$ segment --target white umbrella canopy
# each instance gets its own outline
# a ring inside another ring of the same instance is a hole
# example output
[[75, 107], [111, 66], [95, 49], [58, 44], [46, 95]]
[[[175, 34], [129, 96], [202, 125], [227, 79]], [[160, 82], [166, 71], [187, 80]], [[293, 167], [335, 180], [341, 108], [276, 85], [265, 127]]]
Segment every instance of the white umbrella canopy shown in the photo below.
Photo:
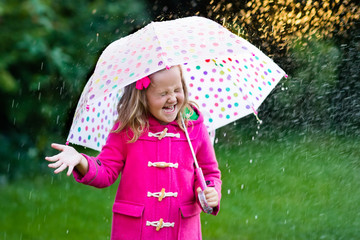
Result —
[[188, 17], [175, 20], [159, 22], [152, 22], [135, 33], [115, 41], [108, 46], [101, 55], [98, 61], [94, 72], [84, 89], [79, 101], [67, 141], [100, 151], [117, 117], [116, 107], [125, 86], [162, 69], [181, 64], [188, 89], [190, 99], [198, 104], [200, 110], [205, 116], [205, 124], [210, 131], [225, 125], [251, 113], [256, 113], [256, 110], [285, 74], [283, 70], [257, 48], [245, 40], [229, 31], [214, 21], [201, 17]]

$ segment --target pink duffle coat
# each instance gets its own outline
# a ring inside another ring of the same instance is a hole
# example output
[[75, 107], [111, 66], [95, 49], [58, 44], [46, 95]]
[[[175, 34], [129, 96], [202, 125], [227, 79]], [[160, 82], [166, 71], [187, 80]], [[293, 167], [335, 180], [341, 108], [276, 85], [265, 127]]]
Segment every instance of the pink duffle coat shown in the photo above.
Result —
[[[113, 207], [113, 215], [111, 240], [126, 239], [172, 239], [196, 240], [201, 239], [200, 213], [202, 211], [194, 190], [198, 187], [194, 171], [194, 161], [185, 135], [175, 121], [163, 126], [155, 118], [150, 117], [149, 121], [150, 125], [149, 130], [143, 133], [135, 143], [128, 143], [129, 137], [125, 130], [119, 133], [110, 133], [101, 153], [96, 157], [85, 156], [89, 164], [89, 171], [84, 177], [73, 171], [76, 181], [99, 188], [106, 187], [114, 183], [121, 173], [121, 178]], [[203, 123], [203, 117], [199, 113], [199, 119], [189, 122], [188, 132], [200, 166], [204, 174], [207, 185], [215, 188], [221, 198], [221, 185], [220, 174], [213, 147], [209, 139], [208, 133]], [[167, 127], [167, 132], [163, 138], [158, 136]], [[218, 214], [220, 203], [214, 210], [213, 215]]]

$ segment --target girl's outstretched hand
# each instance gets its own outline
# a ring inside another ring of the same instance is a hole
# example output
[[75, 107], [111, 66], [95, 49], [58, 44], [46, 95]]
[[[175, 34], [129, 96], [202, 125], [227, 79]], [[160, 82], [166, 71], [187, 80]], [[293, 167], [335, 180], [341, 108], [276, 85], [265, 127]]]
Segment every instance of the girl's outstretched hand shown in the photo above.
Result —
[[79, 153], [72, 147], [65, 145], [63, 145], [54, 143], [50, 145], [52, 146], [51, 147], [57, 150], [62, 151], [58, 154], [50, 157], [45, 157], [45, 161], [46, 160], [54, 163], [52, 163], [47, 166], [51, 168], [55, 168], [54, 174], [55, 173], [56, 174], [61, 172], [68, 168], [67, 175], [70, 176], [74, 168], [77, 167], [77, 168], [82, 175], [86, 175], [85, 174], [88, 170], [88, 163], [84, 156], [83, 156]]
[[[213, 208], [218, 206], [219, 201], [219, 197], [217, 192], [214, 187], [207, 187], [204, 191], [205, 197], [208, 205]], [[201, 188], [199, 186], [197, 189], [197, 192], [200, 192], [201, 190]]]

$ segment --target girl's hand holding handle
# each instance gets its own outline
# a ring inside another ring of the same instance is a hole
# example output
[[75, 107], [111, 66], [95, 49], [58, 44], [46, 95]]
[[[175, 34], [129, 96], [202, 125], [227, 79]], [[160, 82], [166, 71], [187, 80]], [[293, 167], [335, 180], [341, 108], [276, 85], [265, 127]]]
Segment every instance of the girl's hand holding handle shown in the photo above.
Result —
[[[219, 200], [218, 194], [214, 187], [207, 187], [204, 191], [205, 197], [208, 205], [213, 208], [218, 206]], [[200, 186], [197, 190], [197, 192], [201, 191], [201, 190]]]
[[67, 175], [70, 176], [74, 168], [76, 167], [80, 174], [84, 176], [87, 173], [88, 169], [88, 163], [84, 156], [83, 156], [79, 153], [72, 147], [65, 145], [63, 145], [54, 143], [50, 145], [52, 146], [51, 147], [57, 150], [62, 151], [58, 154], [50, 157], [45, 157], [45, 161], [46, 160], [54, 163], [49, 164], [48, 167], [53, 168], [55, 169], [54, 173], [56, 174], [61, 172], [68, 168]]

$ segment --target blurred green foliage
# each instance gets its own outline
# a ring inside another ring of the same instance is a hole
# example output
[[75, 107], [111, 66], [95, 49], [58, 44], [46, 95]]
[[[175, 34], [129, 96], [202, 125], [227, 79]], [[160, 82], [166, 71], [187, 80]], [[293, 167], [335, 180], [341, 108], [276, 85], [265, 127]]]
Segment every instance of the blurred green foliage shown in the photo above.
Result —
[[305, 126], [321, 126], [325, 125], [330, 126], [331, 123], [330, 118], [334, 109], [331, 107], [331, 98], [336, 89], [336, 82], [338, 79], [338, 74], [341, 58], [339, 49], [335, 45], [330, 42], [320, 41], [314, 41], [306, 42], [300, 41], [295, 43], [290, 53], [296, 66], [289, 78], [280, 84], [280, 92], [274, 95], [274, 103], [275, 112], [269, 112], [273, 118], [277, 118], [281, 124], [288, 123], [286, 127]]
[[349, 41], [344, 40], [336, 41], [341, 51], [342, 55], [338, 72], [338, 77], [336, 83], [336, 87], [337, 91], [333, 94], [332, 104], [336, 110], [333, 117], [334, 123], [336, 128], [345, 133], [354, 133], [359, 136], [360, 132], [360, 58], [360, 22], [357, 22], [356, 27], [351, 33]]
[[0, 114], [2, 120], [0, 138], [0, 156], [2, 160], [0, 164], [0, 174], [5, 174], [11, 178], [25, 173], [30, 174], [38, 172], [46, 152], [49, 152], [49, 143], [53, 141], [63, 142], [72, 118], [81, 91], [93, 69], [102, 49], [111, 42], [126, 35], [149, 18], [145, 9], [145, 2], [141, 0], [104, 1], [100, 0], [89, 1], [83, 0], [76, 1], [66, 0], [61, 1], [35, 0], [17, 1], [0, 1], [0, 37], [1, 41], [0, 56], [0, 93], [3, 108]]
[[[359, 135], [360, 131], [360, 70], [358, 67], [360, 63], [360, 45], [359, 30], [354, 30], [351, 37], [333, 39], [311, 40], [303, 39], [293, 42], [288, 51], [286, 59], [283, 60], [279, 59], [279, 64], [289, 75], [288, 79], [283, 79], [259, 109], [260, 117], [266, 123], [265, 126], [271, 131], [266, 133], [272, 135], [275, 128], [278, 131], [286, 129], [306, 129], [311, 128], [324, 131], [335, 132], [341, 135]], [[290, 59], [292, 63], [285, 63]]]

